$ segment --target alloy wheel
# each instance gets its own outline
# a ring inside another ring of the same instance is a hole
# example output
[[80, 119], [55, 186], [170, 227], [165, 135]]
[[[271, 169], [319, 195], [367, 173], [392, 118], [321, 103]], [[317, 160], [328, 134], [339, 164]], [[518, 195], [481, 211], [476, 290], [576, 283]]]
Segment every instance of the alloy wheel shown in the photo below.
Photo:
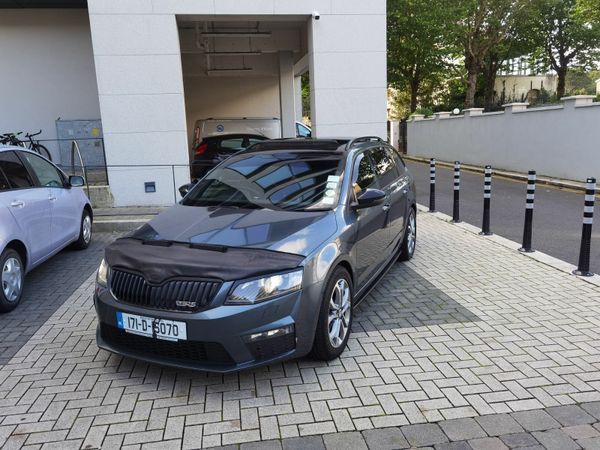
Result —
[[416, 221], [415, 217], [414, 212], [411, 212], [409, 218], [408, 222], [407, 237], [407, 246], [409, 254], [412, 255], [414, 251], [416, 243]]
[[86, 244], [90, 242], [92, 233], [92, 225], [91, 218], [90, 216], [86, 214], [83, 219], [82, 226], [82, 232], [83, 238]]
[[19, 298], [22, 287], [22, 269], [20, 261], [15, 258], [10, 257], [6, 259], [2, 268], [2, 272], [1, 283], [3, 292], [6, 299], [10, 302], [14, 302]]
[[347, 281], [342, 278], [337, 281], [335, 285], [330, 298], [328, 320], [329, 339], [331, 344], [334, 348], [338, 348], [342, 345], [349, 330], [351, 313], [351, 296], [350, 287]]

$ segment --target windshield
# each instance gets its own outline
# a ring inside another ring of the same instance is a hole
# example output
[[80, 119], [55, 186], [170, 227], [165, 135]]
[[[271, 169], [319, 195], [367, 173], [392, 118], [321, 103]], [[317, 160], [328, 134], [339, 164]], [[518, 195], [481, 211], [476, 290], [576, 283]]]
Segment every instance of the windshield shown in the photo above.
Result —
[[205, 177], [199, 181], [181, 203], [187, 206], [226, 206], [253, 209], [269, 209], [299, 211], [332, 209], [338, 202], [343, 167], [341, 155], [332, 152], [296, 151], [285, 150], [266, 153], [244, 153], [231, 157]]

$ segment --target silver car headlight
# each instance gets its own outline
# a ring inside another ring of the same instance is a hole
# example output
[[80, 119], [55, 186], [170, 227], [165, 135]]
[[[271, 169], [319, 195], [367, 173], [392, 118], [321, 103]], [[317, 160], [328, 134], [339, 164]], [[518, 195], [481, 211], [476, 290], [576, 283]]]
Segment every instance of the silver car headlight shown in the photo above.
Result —
[[102, 260], [98, 269], [96, 279], [96, 283], [101, 286], [103, 287], [107, 287], [108, 280], [109, 274], [109, 267], [104, 258]]
[[291, 272], [280, 274], [270, 276], [237, 284], [229, 294], [225, 304], [230, 305], [246, 305], [259, 303], [284, 294], [299, 290], [301, 289], [303, 271], [300, 269]]

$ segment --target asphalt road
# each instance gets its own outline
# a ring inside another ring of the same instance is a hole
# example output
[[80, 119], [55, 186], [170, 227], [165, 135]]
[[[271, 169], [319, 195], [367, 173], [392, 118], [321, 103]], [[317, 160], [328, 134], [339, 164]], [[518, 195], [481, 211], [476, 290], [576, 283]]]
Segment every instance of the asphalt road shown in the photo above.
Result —
[[[533, 224], [533, 248], [576, 265], [579, 257], [584, 199], [584, 194], [538, 184], [536, 188]], [[525, 209], [526, 183], [497, 177], [492, 178], [491, 215], [491, 232], [518, 242], [522, 242]], [[483, 175], [462, 170], [461, 176], [460, 205], [460, 220], [481, 227], [483, 208]], [[437, 166], [436, 171], [436, 210], [452, 216], [453, 194], [453, 170]], [[417, 193], [417, 201], [421, 204], [429, 206], [429, 164], [407, 161], [408, 166], [416, 181]], [[596, 229], [592, 235], [592, 242], [590, 266], [593, 273], [600, 273], [600, 224], [596, 224]], [[600, 212], [596, 211], [597, 218]]]

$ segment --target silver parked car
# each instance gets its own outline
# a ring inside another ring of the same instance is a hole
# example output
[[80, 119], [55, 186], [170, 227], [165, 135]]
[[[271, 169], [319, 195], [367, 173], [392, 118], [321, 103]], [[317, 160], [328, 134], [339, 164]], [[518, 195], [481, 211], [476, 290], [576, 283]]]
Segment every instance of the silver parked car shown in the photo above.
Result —
[[0, 147], [0, 312], [12, 311], [18, 304], [22, 296], [24, 279], [26, 273], [70, 244], [79, 249], [87, 248], [91, 241], [93, 212], [89, 200], [81, 188], [85, 182], [82, 176], [68, 176], [46, 159], [35, 153], [20, 147]]

